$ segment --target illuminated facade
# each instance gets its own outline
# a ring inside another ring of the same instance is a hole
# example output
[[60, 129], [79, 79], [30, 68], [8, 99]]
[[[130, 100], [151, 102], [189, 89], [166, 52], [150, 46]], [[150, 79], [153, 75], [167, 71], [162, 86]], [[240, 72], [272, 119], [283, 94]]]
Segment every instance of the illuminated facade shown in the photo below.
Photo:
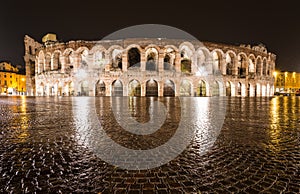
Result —
[[300, 94], [300, 73], [294, 72], [275, 71], [274, 73], [275, 81], [275, 93], [278, 94], [288, 94], [292, 95], [296, 94]]
[[21, 95], [25, 93], [26, 91], [26, 77], [25, 75], [19, 74], [19, 69], [11, 65], [10, 63], [6, 62], [0, 62], [0, 94], [3, 95], [8, 95], [6, 94], [15, 95]]
[[45, 40], [44, 45], [26, 35], [24, 39], [25, 47], [25, 57], [28, 95], [51, 96], [122, 96], [272, 96], [274, 92], [274, 73], [276, 56], [266, 50], [263, 45], [256, 46], [244, 45], [237, 46], [205, 42], [201, 43], [192, 41], [165, 39], [158, 38], [154, 39], [135, 39], [92, 41], [70, 41], [65, 43], [55, 41], [56, 36], [46, 36], [52, 38], [50, 42]]

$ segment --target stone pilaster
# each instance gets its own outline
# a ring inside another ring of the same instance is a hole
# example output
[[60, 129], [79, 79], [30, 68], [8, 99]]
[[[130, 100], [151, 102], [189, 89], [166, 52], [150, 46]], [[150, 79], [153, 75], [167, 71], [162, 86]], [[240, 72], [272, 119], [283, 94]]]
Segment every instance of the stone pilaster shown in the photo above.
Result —
[[197, 72], [197, 59], [196, 55], [197, 57], [196, 53], [194, 53], [191, 59], [191, 73], [194, 74]]
[[141, 82], [141, 96], [145, 96], [146, 94], [146, 82]]
[[222, 57], [219, 62], [220, 64], [220, 71], [222, 75], [226, 75], [226, 62], [224, 57]]
[[105, 83], [106, 91], [106, 96], [111, 96], [111, 84], [107, 83]]
[[109, 53], [105, 53], [105, 72], [109, 72], [110, 71], [111, 63], [112, 65], [112, 60], [110, 60], [110, 56]]
[[61, 65], [61, 73], [65, 73], [66, 63], [66, 57], [62, 55], [61, 54], [59, 58]]
[[237, 67], [239, 62], [238, 59], [238, 58], [237, 56], [234, 60], [232, 72], [232, 75], [235, 77], [237, 77], [238, 73], [238, 67]]
[[163, 96], [163, 89], [164, 85], [163, 81], [158, 81], [158, 96]]
[[181, 72], [181, 56], [179, 52], [176, 52], [175, 61], [175, 71], [177, 72]]
[[127, 85], [128, 87], [128, 82], [123, 81], [123, 96], [128, 96], [128, 88]]
[[125, 72], [127, 71], [128, 63], [128, 57], [127, 52], [124, 52], [122, 55], [122, 71]]
[[161, 48], [161, 50], [159, 50], [158, 59], [158, 70], [159, 72], [163, 72], [164, 70], [164, 52]]
[[140, 54], [141, 59], [140, 62], [140, 69], [143, 73], [146, 69], [146, 56], [144, 55], [146, 55], [145, 51], [142, 51]]
[[244, 61], [245, 64], [243, 65], [246, 66], [246, 73], [245, 71], [246, 75], [246, 80], [249, 76], [248, 77], [249, 73], [249, 61]]
[[72, 53], [71, 56], [72, 60], [72, 64], [70, 65], [73, 65], [74, 72], [77, 72], [80, 65], [80, 58], [81, 58], [79, 54], [77, 53]]

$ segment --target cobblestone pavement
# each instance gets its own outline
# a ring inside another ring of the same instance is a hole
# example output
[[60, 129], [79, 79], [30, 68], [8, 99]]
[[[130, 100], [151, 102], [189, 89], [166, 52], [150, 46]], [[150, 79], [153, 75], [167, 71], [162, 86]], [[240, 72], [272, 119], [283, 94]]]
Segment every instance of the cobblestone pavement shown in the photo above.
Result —
[[[299, 171], [300, 161], [300, 97], [248, 98], [228, 98], [227, 111], [223, 127], [220, 134], [211, 149], [203, 155], [199, 155], [199, 151], [207, 142], [197, 142], [197, 135], [202, 136], [201, 132], [197, 133], [190, 146], [181, 154], [169, 163], [157, 168], [147, 170], [131, 171], [121, 169], [104, 162], [93, 153], [87, 145], [89, 135], [76, 128], [78, 116], [73, 114], [74, 98], [68, 97], [60, 98], [0, 97], [0, 193], [173, 193], [296, 193], [300, 193], [300, 175]], [[136, 139], [135, 143], [119, 135], [108, 117], [103, 121], [108, 121], [108, 126], [112, 128], [111, 137], [119, 143], [134, 148], [147, 149], [147, 143], [150, 147], [157, 146], [153, 141], [145, 141]], [[142, 120], [147, 120], [147, 115], [138, 114]], [[168, 138], [173, 134], [171, 129], [164, 137]], [[105, 97], [101, 101], [106, 104], [110, 97]], [[103, 110], [101, 119], [107, 114]]]

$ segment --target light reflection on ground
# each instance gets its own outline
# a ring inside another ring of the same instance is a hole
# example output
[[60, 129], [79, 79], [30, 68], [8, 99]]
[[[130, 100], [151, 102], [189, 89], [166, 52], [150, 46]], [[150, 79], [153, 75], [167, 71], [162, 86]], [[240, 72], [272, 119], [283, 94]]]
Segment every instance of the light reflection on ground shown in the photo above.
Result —
[[[99, 159], [88, 147], [84, 131], [78, 131], [76, 120], [89, 119], [82, 110], [78, 110], [78, 115], [73, 115], [74, 98], [68, 97], [60, 98], [0, 97], [0, 162], [0, 193], [60, 193], [151, 193], [155, 192], [160, 193], [220, 193], [238, 192], [253, 193], [263, 192], [268, 193], [299, 193], [299, 174], [300, 148], [299, 144], [300, 116], [300, 97], [248, 98], [228, 98], [226, 117], [222, 130], [211, 150], [202, 155], [198, 153], [209, 141], [209, 131], [197, 132], [193, 143], [179, 156], [169, 163], [155, 169], [138, 171], [130, 171], [119, 169]], [[111, 136], [128, 147], [138, 146], [143, 148], [147, 141], [135, 141], [139, 144], [132, 145], [128, 139], [118, 136], [117, 128], [112, 127]], [[147, 115], [140, 116], [138, 108], [131, 113], [139, 120], [147, 119]], [[193, 118], [210, 116], [203, 109], [195, 114]], [[132, 101], [132, 106], [139, 108], [143, 101]], [[109, 121], [112, 119], [103, 111], [102, 119]], [[99, 98], [99, 104], [106, 103], [109, 97]], [[164, 137], [155, 143], [163, 143]], [[175, 123], [169, 125], [175, 127]], [[169, 137], [171, 133], [164, 136]], [[193, 106], [197, 109], [197, 105]]]

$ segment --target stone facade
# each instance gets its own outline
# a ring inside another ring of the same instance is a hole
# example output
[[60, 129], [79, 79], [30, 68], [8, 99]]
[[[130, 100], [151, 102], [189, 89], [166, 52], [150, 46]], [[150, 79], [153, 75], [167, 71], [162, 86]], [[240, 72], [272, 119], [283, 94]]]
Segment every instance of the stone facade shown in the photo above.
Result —
[[280, 71], [276, 71], [274, 72], [275, 82], [275, 94], [280, 95], [300, 95], [300, 73], [294, 72]]
[[28, 95], [49, 96], [164, 96], [272, 96], [274, 92], [274, 82], [273, 73], [275, 69], [276, 56], [265, 49], [264, 45], [254, 46], [244, 45], [236, 46], [216, 43], [169, 39], [132, 39], [116, 40], [86, 41], [80, 40], [63, 43], [59, 42], [41, 44], [26, 35], [24, 40], [25, 44], [25, 57]]
[[3, 61], [1, 62], [0, 63], [0, 95], [24, 95], [24, 94], [26, 91], [26, 82], [25, 75], [20, 73], [20, 72], [18, 68], [13, 66], [10, 62]]

